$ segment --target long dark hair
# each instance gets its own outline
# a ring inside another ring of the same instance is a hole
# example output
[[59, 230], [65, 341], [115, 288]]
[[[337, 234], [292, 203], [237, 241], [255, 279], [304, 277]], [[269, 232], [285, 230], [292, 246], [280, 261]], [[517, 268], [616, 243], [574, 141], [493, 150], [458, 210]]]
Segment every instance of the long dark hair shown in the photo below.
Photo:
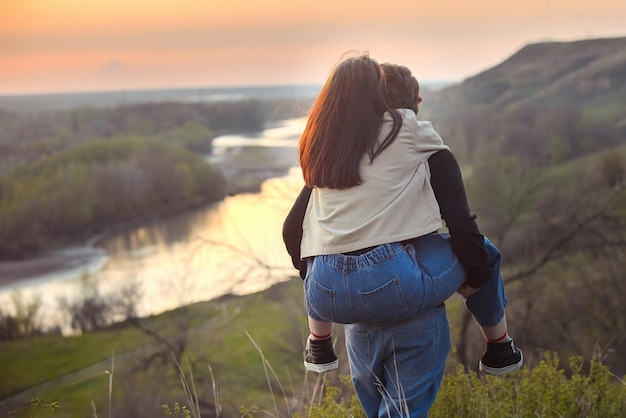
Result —
[[[299, 156], [305, 182], [309, 187], [322, 187], [342, 189], [361, 184], [360, 165], [363, 156], [367, 154], [371, 163], [393, 141], [401, 128], [401, 115], [387, 105], [384, 75], [379, 64], [365, 54], [360, 56], [349, 58], [339, 63], [329, 77], [322, 89], [309, 114], [308, 120], [299, 144]], [[393, 120], [393, 129], [379, 145], [377, 140], [382, 126], [383, 116], [387, 110], [391, 113]]]

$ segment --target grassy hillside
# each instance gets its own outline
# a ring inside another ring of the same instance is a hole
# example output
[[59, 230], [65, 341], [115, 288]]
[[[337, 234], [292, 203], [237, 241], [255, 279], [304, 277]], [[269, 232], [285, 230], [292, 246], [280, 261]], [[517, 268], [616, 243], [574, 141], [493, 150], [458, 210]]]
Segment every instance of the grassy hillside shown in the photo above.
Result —
[[[325, 383], [333, 387], [323, 402], [309, 413], [307, 406], [313, 399], [321, 400], [318, 377], [304, 374], [301, 351], [306, 332], [306, 322], [301, 300], [302, 288], [300, 279], [293, 279], [256, 294], [237, 297], [229, 296], [141, 320], [143, 325], [173, 342], [185, 327], [189, 339], [181, 364], [185, 377], [197, 395], [202, 417], [213, 417], [218, 409], [223, 417], [241, 416], [362, 417], [360, 408], [349, 402], [354, 396], [349, 381], [341, 383], [340, 375], [349, 376], [341, 326], [336, 331], [340, 371], [328, 374]], [[132, 417], [165, 417], [164, 406], [174, 413], [176, 406], [194, 407], [183, 392], [179, 373], [173, 365], [171, 353], [156, 341], [132, 327], [122, 325], [71, 338], [43, 337], [0, 343], [0, 364], [4, 365], [0, 378], [0, 416], [27, 417], [74, 417], [99, 416]], [[626, 410], [626, 393], [616, 378], [602, 364], [596, 363], [590, 371], [579, 358], [573, 378], [565, 376], [555, 355], [542, 360], [540, 354], [525, 351], [526, 363], [533, 368], [502, 378], [491, 377], [483, 380], [459, 368], [453, 352], [449, 357], [448, 371], [440, 396], [433, 410], [433, 416], [484, 416], [479, 410], [494, 416], [510, 415], [534, 417], [547, 411], [565, 416], [618, 416]], [[453, 330], [461, 309], [460, 298], [453, 298], [447, 307]], [[543, 391], [545, 382], [555, 385], [552, 392]], [[591, 414], [575, 415], [582, 410]], [[587, 403], [578, 405], [576, 398]], [[596, 415], [603, 410], [607, 415]], [[112, 391], [109, 404], [109, 387]]]
[[536, 110], [548, 108], [571, 107], [583, 109], [596, 117], [626, 125], [626, 37], [622, 38], [582, 40], [575, 42], [551, 42], [531, 44], [523, 48], [500, 64], [466, 80], [462, 84], [449, 87], [428, 97], [428, 106], [434, 115], [454, 113], [468, 106], [481, 104], [498, 111], [523, 108]]
[[[173, 344], [182, 338], [186, 339], [185, 350], [180, 362], [187, 374], [189, 361], [203, 410], [214, 410], [215, 400], [211, 387], [214, 381], [219, 387], [218, 402], [225, 416], [239, 416], [240, 407], [248, 410], [273, 409], [275, 400], [281, 411], [296, 403], [305, 382], [315, 383], [315, 376], [306, 379], [302, 362], [302, 349], [307, 333], [306, 317], [303, 309], [301, 279], [294, 279], [274, 286], [264, 292], [242, 296], [226, 296], [209, 302], [199, 303], [141, 320], [142, 327], [158, 334]], [[109, 371], [113, 370], [113, 416], [126, 416], [136, 407], [136, 416], [157, 417], [162, 415], [161, 406], [166, 403], [173, 408], [175, 403], [187, 404], [169, 348], [132, 325], [120, 325], [74, 337], [46, 336], [0, 343], [0, 417], [15, 410], [15, 417], [28, 417], [31, 399], [38, 399], [43, 403], [59, 402], [62, 417], [77, 417], [91, 416], [92, 400], [102, 417], [108, 414]], [[343, 343], [339, 342], [339, 352], [342, 357], [341, 374], [349, 374]]]

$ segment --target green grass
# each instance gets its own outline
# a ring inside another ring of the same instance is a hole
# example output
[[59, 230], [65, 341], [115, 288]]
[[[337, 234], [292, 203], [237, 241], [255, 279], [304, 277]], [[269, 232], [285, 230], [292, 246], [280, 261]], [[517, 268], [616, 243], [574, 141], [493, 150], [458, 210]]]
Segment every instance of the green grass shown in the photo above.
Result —
[[59, 412], [68, 417], [93, 417], [93, 412], [92, 402], [99, 416], [104, 417], [108, 416], [108, 407], [107, 390], [109, 377], [103, 372], [98, 375], [85, 381], [56, 388], [50, 390], [45, 393], [44, 401], [53, 400], [59, 403]]
[[[214, 301], [195, 304], [141, 320], [143, 325], [173, 339], [179, 332], [181, 323], [186, 321], [188, 344], [184, 357], [191, 359], [201, 396], [212, 398], [208, 376], [208, 366], [212, 368], [221, 390], [223, 403], [237, 413], [240, 406], [266, 408], [273, 405], [262, 357], [254, 344], [258, 344], [271, 367], [275, 367], [276, 376], [271, 378], [273, 389], [283, 399], [281, 384], [287, 385], [284, 391], [293, 392], [290, 382], [295, 382], [298, 390], [304, 379], [301, 351], [306, 334], [306, 318], [302, 301], [302, 285], [298, 278], [264, 292], [240, 297], [225, 297]], [[24, 409], [34, 397], [46, 403], [58, 401], [62, 410], [83, 411], [72, 416], [85, 416], [83, 406], [90, 409], [92, 400], [97, 400], [98, 409], [108, 395], [108, 376], [104, 372], [110, 369], [114, 349], [117, 370], [114, 376], [114, 389], [125, 392], [128, 379], [143, 381], [147, 391], [152, 390], [172, 405], [177, 401], [184, 402], [177, 373], [171, 363], [171, 355], [149, 337], [134, 327], [119, 325], [106, 329], [74, 337], [47, 336], [0, 343], [0, 363], [3, 371], [0, 375], [0, 400], [40, 384], [40, 389], [28, 391], [15, 402]], [[163, 350], [165, 359], [171, 364], [148, 363], [142, 366], [151, 347]], [[101, 365], [83, 377], [71, 379], [66, 383], [60, 378], [80, 371], [97, 363]], [[138, 374], [136, 365], [143, 370]], [[6, 412], [0, 408], [0, 416]], [[116, 393], [117, 397], [128, 395]]]
[[[301, 281], [294, 279], [285, 285], [272, 288], [270, 295], [261, 293], [247, 296], [243, 304], [226, 305], [222, 314], [223, 320], [219, 321], [207, 332], [198, 334], [189, 350], [196, 359], [202, 359], [210, 364], [219, 383], [222, 393], [247, 408], [257, 405], [267, 407], [272, 405], [262, 356], [253, 344], [258, 345], [270, 366], [277, 375], [271, 378], [273, 389], [282, 399], [282, 390], [291, 392], [290, 381], [296, 381], [299, 387], [304, 377], [301, 351], [306, 335], [306, 317], [303, 306]], [[288, 386], [281, 389], [280, 384]]]
[[[196, 384], [198, 398], [203, 401], [202, 416], [209, 416], [215, 401], [222, 407], [222, 416], [291, 416], [332, 417], [359, 416], [359, 405], [346, 377], [349, 373], [342, 340], [337, 342], [340, 370], [327, 376], [328, 390], [323, 400], [308, 412], [316, 376], [305, 377], [301, 352], [307, 328], [302, 301], [302, 286], [297, 278], [260, 293], [238, 297], [226, 297], [210, 302], [196, 304], [142, 320], [144, 324], [173, 337], [182, 318], [189, 319], [188, 343], [183, 362], [183, 370], [188, 374], [187, 359], [193, 373], [186, 376]], [[52, 383], [15, 399], [11, 405], [0, 404], [0, 417], [10, 412], [12, 417], [92, 417], [94, 402], [99, 417], [108, 417], [109, 372], [115, 346], [115, 365], [113, 380], [112, 416], [166, 416], [160, 405], [190, 405], [182, 390], [178, 373], [166, 351], [165, 362], [145, 363], [146, 354], [134, 348], [150, 346], [150, 339], [136, 329], [118, 326], [109, 329], [70, 338], [44, 337], [0, 343], [0, 363], [9, 373], [0, 374], [3, 389], [19, 390], [48, 381]], [[601, 364], [595, 362], [589, 372], [581, 369], [581, 360], [573, 367], [574, 376], [566, 376], [555, 357], [547, 357], [536, 367], [501, 378], [480, 379], [472, 372], [467, 373], [458, 368], [452, 353], [448, 360], [450, 368], [433, 411], [433, 417], [459, 416], [464, 417], [501, 416], [530, 417], [537, 411], [543, 416], [566, 416], [611, 417], [626, 411], [626, 387]], [[460, 298], [452, 298], [447, 305], [453, 336], [457, 330], [454, 326], [465, 310]], [[99, 366], [81, 378], [64, 380], [64, 376], [99, 362]], [[43, 404], [58, 403], [58, 411], [30, 407], [31, 399], [39, 399]], [[218, 399], [214, 398], [209, 367], [219, 388]], [[587, 415], [576, 412], [575, 405], [588, 408]], [[339, 340], [343, 335], [339, 326], [336, 333]], [[602, 397], [593, 395], [602, 390]]]
[[0, 393], [3, 397], [67, 374], [71, 373], [102, 361], [110, 360], [114, 346], [118, 355], [149, 342], [148, 338], [135, 329], [129, 328], [117, 330], [105, 330], [76, 337], [45, 336], [14, 341], [4, 342], [0, 345], [0, 364], [2, 364], [2, 373], [0, 373]]

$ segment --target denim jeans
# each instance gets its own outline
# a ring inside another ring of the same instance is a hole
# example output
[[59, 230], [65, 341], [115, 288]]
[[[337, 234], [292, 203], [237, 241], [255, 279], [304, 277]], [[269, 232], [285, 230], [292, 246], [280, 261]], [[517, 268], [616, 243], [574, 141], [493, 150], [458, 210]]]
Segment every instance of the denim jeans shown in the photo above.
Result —
[[[450, 336], [444, 303], [465, 281], [465, 274], [450, 245], [448, 234], [430, 234], [411, 241], [408, 245], [397, 243], [381, 245], [360, 256], [348, 256], [340, 254], [316, 256], [308, 261], [307, 275], [304, 282], [305, 304], [308, 315], [317, 320], [346, 324], [346, 345], [354, 387], [368, 417], [425, 417], [438, 392], [450, 347]], [[506, 298], [500, 274], [500, 252], [485, 238], [491, 264], [492, 276], [488, 283], [465, 302], [479, 324], [494, 325], [503, 317]]]
[[[441, 234], [430, 234], [411, 241], [408, 250], [414, 258], [420, 269], [427, 278], [428, 282], [425, 309], [436, 307], [454, 293], [465, 280], [465, 272], [459, 274], [457, 257], [452, 251], [450, 244], [450, 234], [445, 233]], [[508, 302], [500, 272], [501, 266], [501, 253], [485, 236], [484, 241], [490, 268], [490, 278], [484, 286], [477, 292], [464, 301], [467, 308], [472, 314], [477, 323], [482, 326], [494, 326], [502, 319], [505, 313], [505, 308]]]
[[450, 332], [444, 304], [419, 316], [398, 324], [380, 325], [361, 323], [345, 325], [346, 344], [353, 384], [362, 406], [368, 417], [427, 417], [429, 410], [437, 395], [443, 376], [447, 357], [451, 347]]

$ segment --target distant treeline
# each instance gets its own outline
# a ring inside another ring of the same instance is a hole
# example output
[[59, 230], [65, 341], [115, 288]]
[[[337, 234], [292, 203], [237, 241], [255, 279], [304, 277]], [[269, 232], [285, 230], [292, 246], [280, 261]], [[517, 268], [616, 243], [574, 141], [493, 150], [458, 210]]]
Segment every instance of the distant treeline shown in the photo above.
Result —
[[159, 136], [188, 124], [207, 130], [202, 136], [188, 135], [185, 146], [191, 150], [203, 153], [209, 153], [211, 148], [210, 144], [213, 136], [229, 132], [252, 132], [262, 130], [268, 121], [304, 115], [305, 110], [298, 104], [284, 100], [267, 102], [251, 100], [217, 102], [213, 103], [180, 103], [174, 102], [134, 104], [110, 108], [99, 108], [83, 107], [65, 111], [26, 113], [11, 112], [0, 108], [0, 176], [16, 166], [35, 162], [62, 150], [80, 145], [94, 139], [125, 135]]
[[60, 242], [87, 238], [128, 222], [152, 218], [160, 214], [222, 199], [226, 185], [222, 174], [207, 162], [203, 155], [211, 153], [213, 139], [217, 133], [259, 131], [272, 119], [292, 116], [295, 108], [283, 102], [263, 102], [254, 100], [207, 104], [187, 103], [134, 104], [108, 109], [82, 108], [59, 112], [25, 114], [0, 111], [0, 259], [27, 257]]

